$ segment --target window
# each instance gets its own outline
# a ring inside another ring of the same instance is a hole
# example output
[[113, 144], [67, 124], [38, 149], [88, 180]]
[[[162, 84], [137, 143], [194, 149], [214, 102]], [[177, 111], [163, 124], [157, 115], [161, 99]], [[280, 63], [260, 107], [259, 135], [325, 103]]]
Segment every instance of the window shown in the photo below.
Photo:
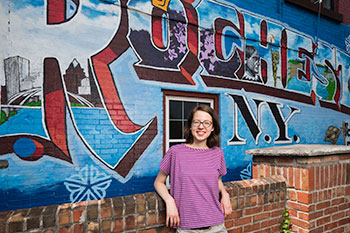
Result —
[[[332, 0], [322, 0], [322, 4], [321, 15], [333, 20], [337, 22], [343, 22], [343, 17], [337, 10], [339, 6], [337, 5], [336, 7], [336, 3], [340, 4], [339, 3], [339, 2]], [[319, 0], [284, 0], [284, 2], [298, 6], [311, 11], [315, 13], [316, 14], [318, 14], [319, 8]]]
[[330, 10], [334, 11], [334, 1], [332, 0], [323, 0], [322, 3], [322, 7], [327, 9]]
[[214, 108], [217, 113], [218, 105], [218, 95], [199, 93], [194, 93], [175, 91], [163, 90], [164, 100], [164, 153], [173, 145], [185, 142], [184, 135], [183, 131], [189, 114], [194, 107], [200, 104], [205, 104]]

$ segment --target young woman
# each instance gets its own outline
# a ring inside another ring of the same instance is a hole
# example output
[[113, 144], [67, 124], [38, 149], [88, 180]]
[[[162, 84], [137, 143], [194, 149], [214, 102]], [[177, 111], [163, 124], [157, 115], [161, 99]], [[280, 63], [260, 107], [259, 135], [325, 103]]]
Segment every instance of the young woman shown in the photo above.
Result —
[[[177, 232], [192, 232], [198, 230], [202, 230], [199, 232], [227, 232], [224, 223], [224, 217], [232, 213], [232, 208], [229, 195], [225, 189], [221, 177], [227, 173], [223, 152], [219, 146], [218, 148], [220, 128], [218, 117], [213, 109], [205, 105], [199, 105], [192, 110], [187, 120], [184, 131], [186, 143], [172, 146], [167, 152], [160, 165], [160, 170], [154, 183], [154, 187], [166, 204], [166, 226], [177, 228]], [[169, 174], [170, 178], [170, 195], [165, 184], [166, 179]]]

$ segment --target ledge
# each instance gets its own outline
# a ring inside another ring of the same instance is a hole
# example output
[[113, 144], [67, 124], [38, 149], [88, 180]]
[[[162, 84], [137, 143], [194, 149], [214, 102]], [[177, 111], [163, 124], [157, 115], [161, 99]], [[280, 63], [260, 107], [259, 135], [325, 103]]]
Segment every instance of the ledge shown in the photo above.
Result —
[[262, 148], [247, 150], [246, 153], [248, 155], [258, 156], [275, 157], [279, 157], [284, 156], [289, 157], [293, 156], [294, 157], [313, 157], [320, 156], [337, 155], [341, 155], [350, 154], [350, 146], [336, 145], [311, 144], [310, 144], [297, 144], [293, 145], [274, 147]]

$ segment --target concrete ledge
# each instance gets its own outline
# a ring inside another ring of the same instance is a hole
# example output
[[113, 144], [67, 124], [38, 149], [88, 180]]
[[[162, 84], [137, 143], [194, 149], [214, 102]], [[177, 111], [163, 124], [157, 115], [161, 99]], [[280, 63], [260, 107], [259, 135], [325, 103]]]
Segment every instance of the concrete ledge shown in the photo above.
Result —
[[261, 148], [248, 150], [246, 152], [247, 155], [260, 156], [279, 156], [308, 157], [328, 155], [339, 155], [350, 154], [350, 146], [338, 145], [311, 144], [295, 144], [297, 145], [292, 145], [276, 147]]

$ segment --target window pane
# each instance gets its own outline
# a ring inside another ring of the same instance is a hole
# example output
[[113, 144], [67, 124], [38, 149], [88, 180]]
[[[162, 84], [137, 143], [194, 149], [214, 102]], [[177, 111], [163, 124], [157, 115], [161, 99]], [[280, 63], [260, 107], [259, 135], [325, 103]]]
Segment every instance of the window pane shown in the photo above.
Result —
[[171, 142], [169, 143], [169, 147], [170, 147], [177, 144], [184, 143], [182, 142]]
[[188, 101], [184, 102], [184, 118], [182, 119], [187, 119], [188, 115], [189, 115], [193, 108], [197, 106], [197, 103], [195, 102], [186, 102]]
[[170, 115], [170, 119], [182, 119], [182, 101], [180, 101], [170, 100], [169, 103], [170, 104], [169, 109]]
[[182, 121], [170, 121], [170, 139], [180, 139], [184, 138], [182, 136], [183, 134]]

